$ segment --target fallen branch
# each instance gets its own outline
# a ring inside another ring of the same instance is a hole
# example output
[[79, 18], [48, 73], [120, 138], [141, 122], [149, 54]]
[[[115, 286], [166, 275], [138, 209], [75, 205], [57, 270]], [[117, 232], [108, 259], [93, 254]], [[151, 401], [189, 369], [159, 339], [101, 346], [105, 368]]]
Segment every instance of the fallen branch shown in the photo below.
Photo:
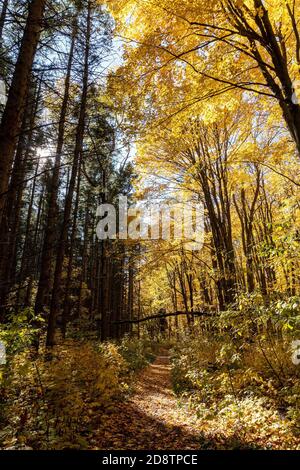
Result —
[[158, 319], [164, 319], [169, 317], [173, 317], [183, 315], [197, 317], [205, 316], [208, 317], [212, 315], [212, 313], [210, 312], [177, 312], [173, 313], [159, 314], [147, 317], [144, 317], [140, 319], [130, 319], [112, 322], [114, 324], [137, 324], [148, 321]]

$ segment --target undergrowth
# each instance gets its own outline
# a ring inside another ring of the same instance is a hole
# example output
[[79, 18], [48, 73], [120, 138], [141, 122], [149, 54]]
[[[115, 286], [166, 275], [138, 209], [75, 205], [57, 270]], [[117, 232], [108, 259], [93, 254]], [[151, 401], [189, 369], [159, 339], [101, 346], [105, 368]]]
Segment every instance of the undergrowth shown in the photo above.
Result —
[[125, 338], [120, 344], [74, 339], [65, 341], [55, 347], [49, 357], [49, 351], [41, 350], [37, 356], [30, 347], [36, 332], [27, 317], [32, 312], [25, 312], [10, 325], [1, 329], [0, 338], [7, 346], [7, 364], [0, 366], [1, 377], [0, 386], [0, 447], [6, 449], [84, 449], [90, 447], [89, 439], [93, 430], [101, 421], [103, 416], [107, 419], [116, 402], [125, 399], [131, 386], [133, 371], [137, 371], [146, 366], [154, 357], [153, 349], [148, 340], [142, 340]]
[[242, 307], [223, 313], [204, 327], [199, 323], [192, 335], [185, 333], [175, 344], [172, 351], [172, 373], [174, 388], [179, 397], [180, 405], [189, 407], [200, 421], [206, 442], [211, 441], [218, 444], [220, 448], [300, 449], [300, 367], [293, 363], [291, 345], [294, 340], [298, 339], [299, 301], [294, 298], [284, 302], [275, 302], [267, 307], [257, 303], [257, 299], [249, 298], [242, 302]]

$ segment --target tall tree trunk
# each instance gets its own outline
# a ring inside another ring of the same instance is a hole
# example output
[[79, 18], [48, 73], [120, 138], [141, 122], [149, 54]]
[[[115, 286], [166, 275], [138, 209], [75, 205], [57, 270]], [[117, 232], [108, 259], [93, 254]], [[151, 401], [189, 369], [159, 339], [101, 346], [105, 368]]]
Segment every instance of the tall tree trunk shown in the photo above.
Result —
[[30, 80], [30, 76], [34, 58], [41, 33], [46, 0], [32, 0], [30, 4], [27, 20], [11, 85], [9, 91], [7, 101], [0, 125], [0, 224], [1, 222], [3, 209], [11, 171], [13, 159], [21, 129], [26, 103]]
[[70, 240], [69, 245], [68, 264], [66, 282], [65, 287], [63, 308], [62, 319], [62, 332], [63, 338], [65, 338], [67, 329], [67, 325], [69, 320], [71, 308], [69, 300], [69, 297], [72, 280], [73, 261], [76, 236], [78, 215], [79, 202], [80, 188], [80, 180], [81, 176], [80, 173], [80, 169], [81, 165], [79, 165], [79, 169], [77, 181], [77, 186], [76, 199], [74, 208], [73, 221]]
[[247, 289], [248, 293], [252, 293], [255, 289], [254, 262], [254, 236], [253, 229], [255, 212], [261, 186], [261, 172], [258, 166], [256, 166], [256, 184], [254, 190], [254, 195], [250, 205], [247, 204], [246, 192], [244, 188], [241, 189], [240, 194], [240, 205], [238, 202], [234, 194], [233, 201], [240, 220], [242, 232], [242, 241], [243, 249], [246, 260], [246, 271]]
[[49, 294], [52, 274], [52, 264], [53, 250], [55, 242], [56, 231], [57, 203], [59, 183], [60, 176], [61, 158], [64, 145], [65, 127], [70, 91], [70, 85], [71, 75], [77, 31], [77, 18], [75, 18], [72, 33], [72, 38], [64, 87], [64, 95], [61, 107], [58, 130], [58, 134], [55, 161], [49, 192], [48, 210], [45, 227], [45, 235], [42, 249], [40, 275], [35, 305], [35, 312], [37, 316], [43, 312], [44, 308], [45, 300]]
[[[39, 165], [37, 165], [31, 191], [31, 195], [29, 205], [27, 216], [25, 235], [25, 239], [22, 253], [22, 257], [20, 271], [20, 284], [25, 279], [28, 272], [28, 257], [32, 256], [31, 249], [32, 247], [30, 242], [31, 234], [30, 235], [31, 228], [31, 224], [33, 212], [33, 208], [34, 202], [37, 183], [37, 177]], [[44, 195], [44, 191], [42, 191], [42, 196]], [[40, 208], [41, 200], [39, 206]]]
[[[35, 247], [34, 242], [32, 239], [31, 231], [32, 225], [33, 208], [35, 197], [37, 182], [37, 178], [39, 162], [36, 167], [35, 174], [32, 185], [31, 189], [31, 193], [29, 205], [27, 214], [25, 230], [24, 244], [22, 249], [22, 253], [19, 274], [19, 286], [16, 304], [18, 310], [21, 303], [21, 292], [25, 290], [24, 281], [26, 280], [26, 276], [31, 274], [30, 267], [34, 262], [34, 253]], [[39, 216], [41, 208], [43, 203], [44, 193], [44, 187], [42, 190], [39, 200], [38, 206], [37, 223], [39, 223]]]
[[26, 110], [29, 116], [24, 116], [22, 127], [22, 133], [19, 140], [10, 184], [3, 213], [2, 223], [0, 229], [0, 268], [1, 278], [9, 281], [11, 278], [12, 284], [15, 280], [16, 264], [17, 240], [20, 218], [20, 214], [24, 189], [25, 188], [24, 179], [25, 181], [26, 168], [30, 154], [34, 131], [34, 127], [39, 106], [41, 91], [41, 80], [34, 96], [29, 94]]
[[88, 195], [87, 199], [87, 203], [85, 211], [86, 211], [84, 229], [84, 238], [82, 252], [82, 269], [80, 274], [79, 289], [78, 296], [77, 313], [77, 317], [80, 318], [82, 305], [83, 288], [83, 284], [86, 280], [87, 262], [87, 253], [88, 243], [89, 225], [90, 221], [89, 212], [89, 208], [90, 198]]
[[60, 291], [64, 259], [72, 206], [73, 197], [79, 166], [80, 157], [82, 150], [84, 138], [88, 89], [89, 71], [89, 61], [90, 49], [92, 10], [91, 2], [89, 0], [87, 8], [87, 16], [86, 39], [84, 65], [83, 81], [81, 101], [79, 117], [76, 134], [76, 138], [73, 163], [68, 192], [66, 198], [63, 221], [57, 254], [51, 303], [47, 333], [47, 346], [52, 347], [55, 342], [56, 319], [59, 311], [60, 303]]
[[[26, 102], [26, 113], [24, 113], [22, 125], [13, 167], [11, 179], [7, 193], [2, 213], [2, 222], [0, 226], [0, 267], [1, 279], [5, 279], [5, 285], [0, 287], [0, 296], [1, 302], [0, 317], [3, 321], [5, 318], [5, 307], [6, 301], [12, 287], [16, 282], [17, 251], [18, 235], [23, 194], [26, 186], [24, 182], [25, 178], [27, 164], [29, 159], [34, 132], [34, 127], [40, 102], [42, 81], [40, 79], [35, 90], [30, 90], [27, 95]], [[16, 308], [18, 309], [21, 288], [20, 284], [17, 294]], [[32, 200], [28, 208], [31, 216], [32, 204]], [[36, 179], [36, 173], [34, 179], [34, 186]], [[25, 238], [28, 236], [26, 232]]]
[[7, 11], [8, 5], [9, 0], [4, 0], [3, 3], [3, 4], [0, 17], [0, 49], [2, 45], [2, 41], [3, 31], [5, 23]]

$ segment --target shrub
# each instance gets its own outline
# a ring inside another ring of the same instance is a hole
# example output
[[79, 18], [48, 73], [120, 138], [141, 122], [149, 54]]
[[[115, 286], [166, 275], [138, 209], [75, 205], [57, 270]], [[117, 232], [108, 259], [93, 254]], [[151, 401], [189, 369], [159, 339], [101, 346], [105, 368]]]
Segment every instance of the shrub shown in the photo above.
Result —
[[156, 353], [156, 348], [150, 340], [146, 339], [137, 339], [131, 338], [128, 336], [123, 339], [118, 348], [120, 353], [128, 365], [129, 370], [136, 372], [140, 370], [146, 366], [155, 359]]
[[6, 387], [6, 424], [3, 434], [6, 445], [18, 446], [25, 442], [34, 448], [49, 448], [53, 449], [70, 448], [83, 448], [89, 444], [84, 441], [95, 415], [100, 416], [113, 405], [114, 401], [120, 398], [126, 387], [123, 378], [127, 369], [127, 365], [115, 346], [108, 343], [99, 347], [95, 344], [90, 343], [86, 344], [69, 341], [53, 350], [51, 360], [42, 354], [34, 361], [30, 360], [30, 355], [25, 353], [16, 354], [10, 363], [10, 380]]
[[[276, 329], [263, 328], [248, 336], [252, 323], [247, 325], [247, 317], [240, 312], [239, 321], [229, 323], [230, 311], [222, 315], [223, 326], [217, 329], [212, 327], [209, 332], [202, 331], [200, 327], [193, 335], [183, 335], [173, 349], [172, 356], [172, 375], [174, 387], [182, 406], [188, 406], [202, 422], [198, 425], [205, 430], [206, 440], [213, 439], [215, 443], [221, 441], [220, 448], [228, 446], [250, 447], [256, 445], [266, 448], [298, 448], [300, 405], [299, 395], [300, 385], [300, 368], [293, 364], [291, 350], [291, 329], [283, 330], [287, 315], [280, 321], [282, 334], [278, 335]], [[265, 310], [261, 307], [259, 315], [256, 311], [257, 325], [261, 324], [261, 316], [265, 314], [269, 320], [275, 305], [269, 305]], [[296, 308], [289, 309], [288, 304], [283, 308], [294, 318]], [[278, 319], [273, 319], [273, 324], [279, 323]]]

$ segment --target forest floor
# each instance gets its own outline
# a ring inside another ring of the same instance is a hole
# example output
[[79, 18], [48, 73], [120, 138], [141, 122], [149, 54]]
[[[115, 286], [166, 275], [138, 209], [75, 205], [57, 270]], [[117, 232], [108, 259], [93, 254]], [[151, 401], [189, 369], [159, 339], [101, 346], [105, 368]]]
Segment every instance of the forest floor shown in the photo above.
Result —
[[161, 351], [155, 362], [146, 368], [138, 377], [133, 395], [126, 402], [117, 404], [94, 435], [93, 442], [96, 449], [115, 450], [147, 450], [151, 449], [160, 450], [195, 450], [200, 448], [200, 431], [194, 414], [185, 409], [178, 406], [178, 401], [172, 389], [171, 376], [171, 366], [167, 351]]
[[[99, 361], [95, 361], [95, 348], [81, 349], [69, 346], [66, 355], [61, 354], [59, 360], [50, 363], [43, 360], [33, 366], [29, 365], [29, 372], [24, 376], [24, 363], [19, 359], [16, 377], [12, 379], [11, 385], [18, 383], [24, 389], [8, 387], [9, 406], [6, 411], [3, 429], [0, 433], [0, 448], [8, 450], [53, 450], [84, 449], [113, 451], [118, 450], [161, 450], [165, 451], [200, 450], [300, 449], [299, 432], [294, 423], [278, 405], [276, 399], [265, 398], [259, 384], [249, 379], [243, 369], [231, 373], [233, 394], [225, 381], [226, 375], [218, 370], [208, 372], [204, 362], [196, 366], [205, 373], [197, 378], [199, 382], [198, 388], [177, 388], [186, 377], [185, 367], [179, 369], [174, 350], [154, 348], [151, 355], [153, 361], [155, 351], [159, 351], [155, 361], [138, 373], [132, 366], [121, 369], [120, 385], [111, 365], [121, 357], [114, 345], [106, 345], [108, 362], [103, 361], [98, 351]], [[236, 388], [241, 377], [253, 387]], [[42, 377], [43, 382], [36, 382], [34, 369], [39, 371], [38, 377]], [[67, 381], [71, 370], [75, 381]], [[98, 393], [99, 376], [101, 388]], [[116, 395], [108, 395], [112, 390]], [[71, 358], [76, 358], [76, 364]]]
[[91, 448], [95, 450], [220, 450], [226, 449], [230, 450], [271, 449], [293, 449], [298, 448], [299, 442], [285, 425], [283, 420], [273, 415], [270, 409], [265, 417], [261, 408], [248, 409], [245, 418], [248, 424], [239, 419], [239, 430], [235, 429], [237, 424], [230, 421], [225, 424], [219, 419], [213, 420], [199, 419], [196, 414], [188, 405], [188, 401], [183, 398], [179, 399], [174, 392], [171, 376], [171, 365], [168, 350], [161, 350], [154, 363], [150, 365], [138, 375], [132, 394], [127, 400], [115, 404], [107, 415], [95, 419], [93, 437], [89, 440]]

